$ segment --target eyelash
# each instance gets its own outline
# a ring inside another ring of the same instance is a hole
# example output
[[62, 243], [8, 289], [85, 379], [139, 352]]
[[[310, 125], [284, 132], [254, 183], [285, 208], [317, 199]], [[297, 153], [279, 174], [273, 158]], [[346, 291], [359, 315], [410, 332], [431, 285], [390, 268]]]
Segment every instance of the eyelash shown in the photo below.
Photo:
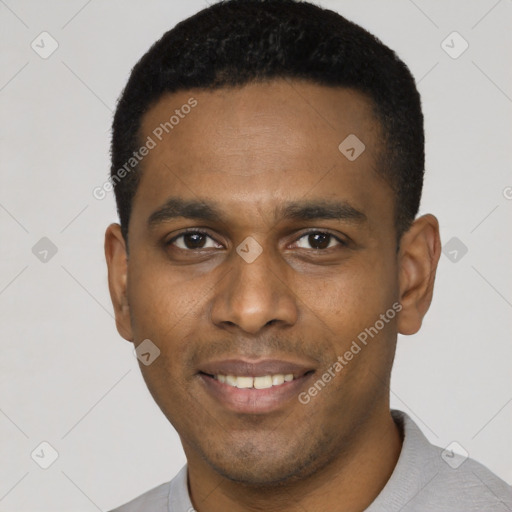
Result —
[[[211, 239], [218, 244], [218, 242], [207, 232], [203, 230], [195, 228], [191, 228], [191, 229], [183, 231], [166, 242], [165, 243], [165, 247], [170, 246], [178, 239], [188, 234], [197, 234], [205, 236]], [[338, 242], [341, 247], [347, 247], [348, 243], [328, 231], [323, 231], [318, 229], [305, 232], [301, 236], [296, 239], [296, 242], [309, 235], [314, 234], [322, 234], [327, 235], [334, 239]], [[198, 252], [202, 250], [202, 248], [196, 249], [184, 249], [177, 247], [177, 249], [182, 251], [189, 252]], [[308, 249], [311, 251], [328, 252], [336, 247], [329, 247], [325, 249]]]

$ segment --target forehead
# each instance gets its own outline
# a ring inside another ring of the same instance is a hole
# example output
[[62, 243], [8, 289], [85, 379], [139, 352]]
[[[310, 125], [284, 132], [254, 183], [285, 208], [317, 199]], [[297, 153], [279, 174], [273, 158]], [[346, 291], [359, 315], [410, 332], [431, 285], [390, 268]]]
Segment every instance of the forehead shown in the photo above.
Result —
[[370, 206], [376, 194], [391, 194], [376, 171], [380, 149], [380, 125], [373, 114], [371, 102], [363, 95], [353, 90], [327, 87], [299, 81], [278, 80], [266, 83], [254, 83], [242, 87], [211, 90], [187, 90], [164, 96], [145, 114], [141, 126], [140, 139], [143, 144], [151, 139], [153, 147], [142, 161], [142, 176], [135, 200], [138, 209], [148, 215], [170, 196], [181, 196], [189, 199], [209, 197], [233, 211], [242, 207], [249, 217], [267, 206], [275, 210], [276, 203], [304, 198], [334, 199], [340, 196], [358, 203], [359, 208]]

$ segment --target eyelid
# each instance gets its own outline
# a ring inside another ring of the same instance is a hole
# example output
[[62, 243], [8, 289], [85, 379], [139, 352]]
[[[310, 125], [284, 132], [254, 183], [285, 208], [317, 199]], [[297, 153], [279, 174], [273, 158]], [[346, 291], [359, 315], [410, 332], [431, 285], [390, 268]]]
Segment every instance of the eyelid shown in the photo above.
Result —
[[[300, 235], [296, 237], [293, 243], [295, 243], [305, 236], [316, 233], [326, 234], [332, 237], [343, 247], [347, 247], [349, 243], [348, 241], [341, 238], [327, 229], [315, 228], [311, 228], [306, 231], [301, 233]], [[328, 249], [307, 249], [305, 250], [315, 251], [326, 252], [331, 249], [335, 249], [335, 247], [332, 247]]]
[[[223, 245], [214, 238], [208, 231], [203, 228], [186, 228], [178, 233], [168, 240], [164, 242], [164, 246], [169, 246], [179, 238], [182, 236], [190, 233], [195, 234], [200, 234], [208, 237], [213, 240], [216, 244]], [[189, 251], [193, 251], [190, 248]]]

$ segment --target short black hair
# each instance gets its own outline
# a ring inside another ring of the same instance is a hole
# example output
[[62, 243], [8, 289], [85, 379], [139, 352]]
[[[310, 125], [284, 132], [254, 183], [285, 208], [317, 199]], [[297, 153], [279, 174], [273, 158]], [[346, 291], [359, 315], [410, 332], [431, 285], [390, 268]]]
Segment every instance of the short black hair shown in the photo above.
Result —
[[301, 79], [320, 85], [355, 89], [367, 97], [381, 126], [384, 140], [377, 169], [394, 191], [394, 216], [398, 240], [410, 226], [418, 211], [423, 184], [424, 164], [424, 131], [420, 97], [411, 72], [395, 53], [369, 32], [335, 12], [309, 3], [295, 0], [223, 0], [180, 22], [156, 41], [134, 67], [118, 102], [113, 122], [110, 180], [114, 187], [122, 234], [128, 244], [128, 228], [133, 201], [140, 179], [140, 164], [135, 164], [131, 172], [118, 173], [141, 146], [140, 128], [143, 116], [164, 94], [196, 88], [209, 90], [277, 79]]

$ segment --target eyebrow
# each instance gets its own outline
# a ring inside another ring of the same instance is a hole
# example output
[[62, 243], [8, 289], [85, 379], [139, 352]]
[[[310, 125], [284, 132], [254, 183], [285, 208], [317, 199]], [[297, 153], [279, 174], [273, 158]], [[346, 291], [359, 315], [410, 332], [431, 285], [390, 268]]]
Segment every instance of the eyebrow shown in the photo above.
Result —
[[275, 218], [290, 219], [308, 221], [306, 220], [329, 219], [362, 223], [368, 219], [365, 214], [345, 201], [307, 200], [305, 201], [297, 201], [286, 203], [282, 206], [276, 208]]
[[187, 200], [180, 198], [170, 197], [165, 204], [153, 212], [148, 219], [147, 224], [150, 229], [163, 222], [177, 218], [185, 218], [209, 221], [224, 221], [223, 217], [220, 211], [216, 205], [207, 201], [191, 200]]
[[[327, 219], [360, 223], [367, 221], [366, 215], [345, 201], [307, 200], [291, 201], [278, 206], [274, 209], [275, 219], [289, 219], [305, 221]], [[160, 207], [149, 216], [147, 223], [149, 230], [164, 222], [178, 218], [184, 218], [207, 221], [227, 223], [227, 220], [219, 207], [218, 203], [207, 201], [193, 200], [171, 197]]]

